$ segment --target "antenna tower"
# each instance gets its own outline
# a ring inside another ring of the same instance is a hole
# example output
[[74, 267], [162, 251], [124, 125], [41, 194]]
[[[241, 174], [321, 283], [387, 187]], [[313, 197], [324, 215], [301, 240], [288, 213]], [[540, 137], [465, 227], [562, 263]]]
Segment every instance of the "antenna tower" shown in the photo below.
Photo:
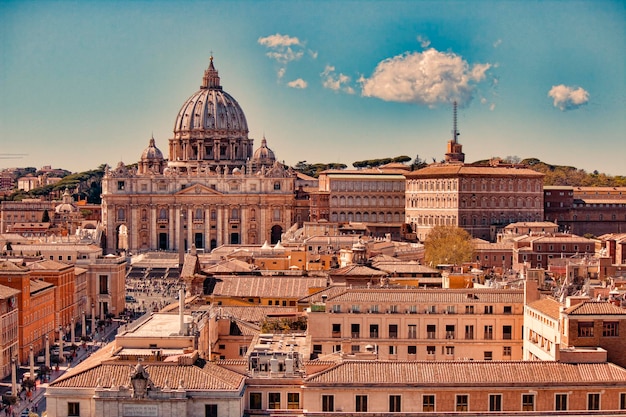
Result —
[[454, 101], [453, 104], [453, 143], [457, 143], [458, 130], [457, 129], [457, 101]]

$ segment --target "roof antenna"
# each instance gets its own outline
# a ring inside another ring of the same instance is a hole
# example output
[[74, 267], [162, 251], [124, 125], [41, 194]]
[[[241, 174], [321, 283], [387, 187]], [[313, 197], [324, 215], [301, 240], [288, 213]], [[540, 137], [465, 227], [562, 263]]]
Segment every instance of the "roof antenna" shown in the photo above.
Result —
[[453, 137], [452, 139], [454, 143], [457, 143], [457, 138], [460, 133], [458, 132], [457, 125], [457, 102], [456, 99], [453, 103]]

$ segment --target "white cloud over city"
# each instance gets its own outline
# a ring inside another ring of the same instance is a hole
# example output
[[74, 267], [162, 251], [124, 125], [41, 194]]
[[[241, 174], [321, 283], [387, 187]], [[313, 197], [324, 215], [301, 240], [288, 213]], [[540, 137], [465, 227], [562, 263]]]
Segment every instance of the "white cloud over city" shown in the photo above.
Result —
[[[318, 52], [310, 50], [305, 51], [305, 44], [297, 37], [276, 33], [276, 34], [258, 38], [257, 43], [267, 48], [266, 56], [277, 62], [280, 66], [277, 70], [277, 78], [279, 81], [283, 79], [287, 71], [287, 67], [290, 62], [299, 60], [304, 56], [306, 51], [309, 57], [314, 60], [317, 58]], [[307, 88], [308, 83], [300, 77], [286, 83], [288, 87], [303, 89]]]
[[308, 84], [306, 81], [301, 78], [298, 78], [298, 79], [288, 82], [287, 85], [289, 87], [299, 89], [303, 89], [307, 88]]
[[441, 52], [432, 48], [422, 52], [407, 53], [386, 59], [378, 64], [371, 77], [367, 78], [363, 77], [359, 80], [362, 86], [362, 95], [366, 97], [374, 97], [387, 101], [410, 103], [433, 106], [439, 103], [450, 103], [456, 100], [461, 106], [468, 104], [473, 97], [476, 86], [486, 78], [487, 72], [493, 65], [488, 63], [479, 63], [471, 65], [460, 56], [450, 52]]
[[578, 108], [588, 103], [589, 99], [589, 93], [581, 87], [577, 87], [567, 86], [562, 84], [551, 87], [547, 95], [552, 98], [554, 106], [562, 111], [573, 110]]
[[334, 66], [327, 65], [324, 70], [321, 74], [323, 87], [335, 91], [342, 91], [349, 94], [354, 94], [355, 92], [354, 88], [350, 86], [351, 78], [343, 73], [337, 73]]

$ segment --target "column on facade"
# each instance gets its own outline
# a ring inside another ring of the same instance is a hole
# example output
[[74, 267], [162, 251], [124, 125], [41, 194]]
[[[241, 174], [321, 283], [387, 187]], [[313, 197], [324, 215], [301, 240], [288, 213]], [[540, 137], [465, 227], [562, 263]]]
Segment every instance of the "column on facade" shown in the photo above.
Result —
[[216, 235], [217, 242], [217, 246], [219, 246], [225, 243], [223, 240], [223, 231], [224, 227], [223, 210], [222, 212], [223, 206], [220, 204], [215, 206], [215, 208], [217, 212], [217, 237]]
[[180, 244], [182, 225], [183, 223], [181, 207], [177, 205], [174, 210], [174, 218], [170, 219], [170, 223], [174, 225], [174, 240], [173, 244], [170, 248], [170, 250], [178, 250]]
[[110, 205], [107, 210], [107, 246], [110, 251], [115, 251], [116, 247], [116, 243], [117, 237], [116, 238], [115, 219], [115, 212], [116, 208], [115, 205]]
[[204, 241], [204, 248], [210, 250], [210, 239], [211, 241], [210, 235], [211, 237], [210, 230], [210, 225], [211, 221], [210, 216], [211, 207], [209, 206], [204, 206], [204, 227], [203, 231], [204, 235], [203, 239]]
[[178, 223], [177, 217], [177, 213], [174, 207], [170, 205], [169, 209], [168, 228], [168, 249], [173, 251], [177, 247], [176, 232], [175, 233], [177, 223]]
[[197, 154], [197, 160], [201, 160], [204, 159], [204, 144], [203, 139], [198, 139], [197, 142], [198, 151]]
[[214, 152], [214, 161], [219, 162], [220, 158], [220, 140], [218, 139], [214, 139], [213, 154]]
[[248, 220], [248, 211], [249, 209], [247, 205], [240, 205], [239, 209], [240, 219], [239, 229], [240, 235], [240, 244], [248, 244], [248, 238], [247, 234], [249, 225]]
[[139, 206], [135, 204], [130, 204], [130, 223], [128, 226], [128, 239], [129, 241], [127, 250], [132, 251], [136, 251], [138, 248], [139, 230], [139, 226], [140, 222], [138, 220], [139, 212]]
[[263, 244], [267, 239], [269, 242], [268, 235], [267, 218], [268, 204], [259, 204], [259, 218], [257, 235], [259, 239], [258, 242]]
[[150, 238], [148, 247], [152, 250], [158, 249], [157, 232], [159, 226], [157, 223], [157, 209], [155, 205], [151, 205], [150, 210]]
[[192, 243], [196, 242], [193, 238], [193, 232], [194, 234], [193, 225], [194, 227], [193, 218], [193, 214], [192, 210], [193, 210], [192, 206], [188, 206], [187, 209], [187, 249], [191, 248]]

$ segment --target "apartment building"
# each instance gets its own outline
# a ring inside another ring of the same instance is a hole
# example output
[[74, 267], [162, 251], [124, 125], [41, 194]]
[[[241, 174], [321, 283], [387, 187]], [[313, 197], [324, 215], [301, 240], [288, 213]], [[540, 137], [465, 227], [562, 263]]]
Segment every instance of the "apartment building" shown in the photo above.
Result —
[[367, 354], [381, 360], [424, 360], [431, 361], [469, 359], [476, 360], [520, 360], [522, 356], [523, 291], [514, 289], [450, 289], [370, 288], [332, 287], [300, 300], [304, 304], [309, 304], [308, 327], [314, 354], [319, 357], [335, 354], [345, 357]]

